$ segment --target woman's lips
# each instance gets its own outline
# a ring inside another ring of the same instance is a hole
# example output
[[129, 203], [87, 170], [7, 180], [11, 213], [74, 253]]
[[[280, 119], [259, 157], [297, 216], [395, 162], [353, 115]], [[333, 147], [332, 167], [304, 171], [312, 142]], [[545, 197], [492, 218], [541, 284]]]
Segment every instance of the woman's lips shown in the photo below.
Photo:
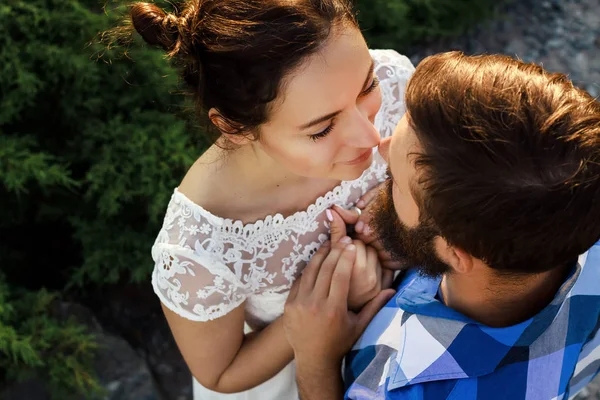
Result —
[[354, 165], [359, 164], [369, 159], [369, 158], [372, 154], [372, 149], [368, 149], [356, 158], [347, 162], [343, 164], [350, 165]]

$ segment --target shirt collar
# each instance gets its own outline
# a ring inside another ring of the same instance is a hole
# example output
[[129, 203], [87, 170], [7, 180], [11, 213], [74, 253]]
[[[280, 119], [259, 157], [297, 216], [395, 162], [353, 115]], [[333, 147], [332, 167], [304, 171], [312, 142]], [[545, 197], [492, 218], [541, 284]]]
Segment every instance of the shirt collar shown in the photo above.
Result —
[[[491, 328], [475, 321], [448, 307], [437, 299], [436, 295], [442, 278], [433, 279], [421, 276], [415, 271], [409, 271], [399, 287], [394, 300], [396, 305], [404, 311], [402, 322], [406, 330], [405, 335], [414, 337], [415, 332], [409, 332], [414, 324], [406, 323], [411, 318], [417, 318], [420, 332], [419, 340], [432, 341], [430, 346], [438, 346], [442, 342], [441, 338], [447, 337], [449, 331], [460, 331], [460, 337], [447, 347], [445, 353], [441, 356], [428, 368], [416, 377], [409, 379], [403, 374], [401, 368], [389, 370], [388, 390], [423, 382], [456, 378], [476, 377], [490, 374], [500, 367], [519, 362], [527, 361], [529, 356], [529, 346], [544, 333], [558, 313], [568, 294], [573, 289], [582, 270], [580, 265], [576, 264], [550, 304], [535, 316], [519, 324], [503, 328]], [[471, 363], [467, 368], [456, 361], [465, 354], [466, 348], [471, 356], [481, 360]], [[397, 364], [399, 367], [410, 360], [402, 360], [404, 351], [397, 355]], [[423, 326], [428, 335], [423, 335]], [[428, 343], [419, 343], [424, 347]]]
[[[441, 318], [480, 325], [481, 324], [447, 306], [439, 300], [437, 295], [441, 281], [441, 277], [435, 278], [425, 277], [419, 274], [415, 270], [411, 270], [407, 274], [405, 278], [397, 290], [395, 301], [397, 306], [407, 312], [432, 317]], [[576, 282], [581, 272], [581, 266], [577, 262], [551, 302], [541, 313], [552, 306], [563, 303], [565, 298]]]

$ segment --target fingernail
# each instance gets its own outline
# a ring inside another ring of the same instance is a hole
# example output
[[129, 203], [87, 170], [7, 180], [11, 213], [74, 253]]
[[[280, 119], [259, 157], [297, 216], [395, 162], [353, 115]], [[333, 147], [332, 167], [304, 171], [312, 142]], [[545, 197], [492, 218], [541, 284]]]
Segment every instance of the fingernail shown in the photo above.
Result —
[[358, 221], [355, 226], [355, 231], [361, 233], [364, 227], [364, 222], [362, 221]]
[[343, 243], [347, 244], [352, 243], [352, 239], [350, 237], [346, 236], [342, 238], [338, 241], [341, 243]]
[[340, 206], [341, 205], [335, 204], [332, 206], [338, 210], [343, 211], [345, 210]]
[[345, 250], [350, 252], [355, 251], [356, 247], [354, 244], [351, 244], [347, 246], [346, 245]]
[[364, 205], [366, 205], [364, 200], [360, 200], [356, 205], [358, 208], [362, 208], [366, 206]]
[[331, 222], [333, 222], [334, 218], [333, 220], [333, 215], [329, 209], [327, 209], [326, 212], [327, 219]]

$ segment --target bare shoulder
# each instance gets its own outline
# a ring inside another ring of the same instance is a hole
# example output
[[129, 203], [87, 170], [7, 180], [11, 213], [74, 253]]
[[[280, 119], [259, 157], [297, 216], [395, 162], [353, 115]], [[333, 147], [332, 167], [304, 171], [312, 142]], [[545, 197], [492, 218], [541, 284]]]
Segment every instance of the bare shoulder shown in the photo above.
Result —
[[227, 189], [233, 187], [235, 182], [231, 182], [231, 175], [228, 170], [226, 162], [219, 149], [214, 146], [206, 151], [190, 168], [183, 179], [178, 189], [180, 193], [184, 195], [193, 202], [216, 216], [229, 217], [222, 212], [233, 206], [234, 198], [232, 191]]

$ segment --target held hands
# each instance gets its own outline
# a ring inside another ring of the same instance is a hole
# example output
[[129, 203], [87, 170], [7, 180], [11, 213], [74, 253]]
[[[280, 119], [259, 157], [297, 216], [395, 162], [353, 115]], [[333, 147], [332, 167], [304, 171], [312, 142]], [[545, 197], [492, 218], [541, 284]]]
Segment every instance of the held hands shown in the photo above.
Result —
[[357, 251], [356, 245], [338, 241], [332, 244], [326, 243], [319, 249], [305, 269], [301, 278], [294, 285], [287, 300], [283, 319], [286, 336], [293, 349], [298, 363], [316, 370], [335, 370], [344, 356], [351, 348], [372, 318], [394, 293], [391, 289], [381, 291], [357, 313], [348, 310], [348, 299]]
[[390, 287], [393, 279], [393, 271], [382, 268], [381, 264], [378, 257], [378, 251], [374, 248], [365, 244], [362, 240], [352, 239], [346, 235], [346, 222], [339, 213], [333, 210], [328, 210], [327, 216], [330, 221], [331, 241], [335, 247], [338, 243], [341, 246], [353, 244], [354, 248], [354, 252], [355, 256], [351, 275], [348, 299], [348, 308], [354, 311], [358, 311], [368, 302], [379, 294], [382, 290]]
[[373, 248], [377, 251], [378, 257], [381, 264], [384, 269], [396, 271], [401, 268], [401, 264], [393, 260], [389, 253], [385, 250], [370, 226], [372, 204], [380, 190], [385, 186], [383, 182], [363, 195], [356, 205], [362, 212], [359, 214], [355, 209], [346, 210], [338, 206], [334, 206], [334, 210], [338, 213], [346, 224], [350, 225], [354, 225], [354, 238], [360, 240]]

